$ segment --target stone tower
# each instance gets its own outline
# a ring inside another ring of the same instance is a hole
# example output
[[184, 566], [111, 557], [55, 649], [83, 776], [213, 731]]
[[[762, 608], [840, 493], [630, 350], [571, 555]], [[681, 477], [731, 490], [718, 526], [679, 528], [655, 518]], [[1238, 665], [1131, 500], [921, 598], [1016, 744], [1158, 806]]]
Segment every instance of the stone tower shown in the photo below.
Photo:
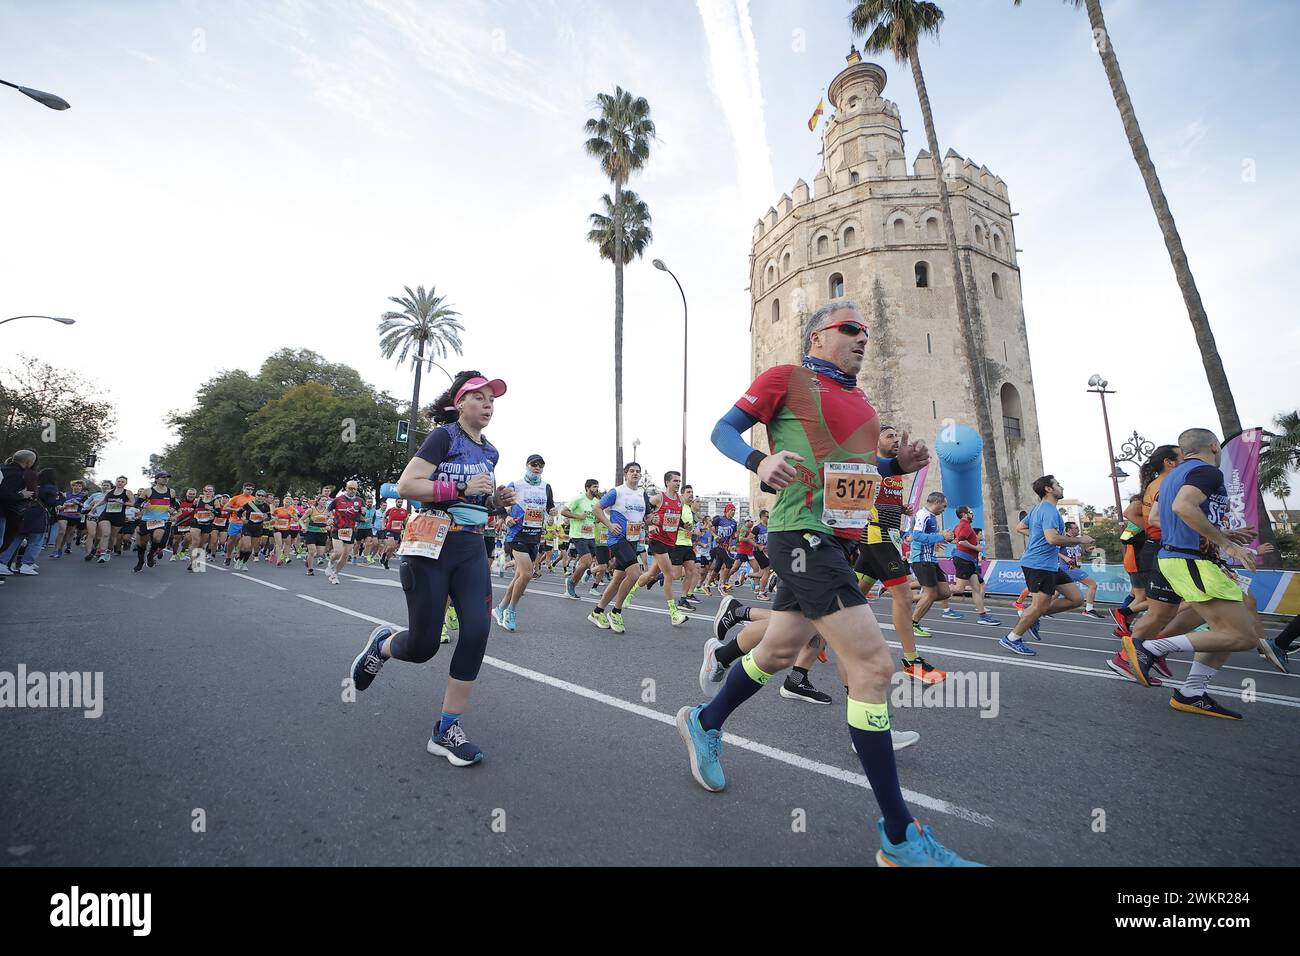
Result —
[[[922, 148], [908, 171], [898, 106], [881, 97], [887, 78], [884, 68], [861, 60], [855, 49], [828, 89], [834, 112], [823, 125], [823, 164], [811, 188], [801, 179], [754, 226], [751, 260], [751, 330], [753, 373], [802, 358], [802, 327], [810, 313], [833, 298], [850, 298], [861, 306], [870, 329], [868, 359], [858, 379], [883, 420], [933, 444], [946, 419], [977, 426], [931, 155]], [[975, 323], [984, 340], [976, 345], [984, 358], [1009, 522], [1014, 530], [1019, 511], [1036, 503], [1030, 484], [1043, 470], [1012, 216], [1005, 182], [987, 169], [949, 150], [942, 162]], [[770, 503], [753, 480], [750, 488], [756, 510]], [[927, 477], [926, 492], [941, 486], [936, 462]], [[766, 450], [765, 429], [754, 431], [755, 445]], [[1013, 546], [1018, 554], [1023, 542], [1012, 532]]]

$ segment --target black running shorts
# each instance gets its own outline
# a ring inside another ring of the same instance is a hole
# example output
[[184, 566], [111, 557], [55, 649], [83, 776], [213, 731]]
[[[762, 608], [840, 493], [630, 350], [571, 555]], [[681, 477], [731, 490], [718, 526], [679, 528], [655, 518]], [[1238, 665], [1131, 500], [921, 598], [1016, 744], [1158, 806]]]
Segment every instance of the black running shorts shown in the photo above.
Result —
[[1069, 575], [1059, 569], [1049, 570], [1033, 568], [1022, 566], [1026, 588], [1033, 594], [1053, 595], [1057, 588], [1073, 583]]
[[921, 587], [926, 588], [937, 587], [941, 582], [946, 583], [947, 579], [937, 562], [913, 562], [910, 569]]
[[859, 588], [848, 554], [851, 542], [819, 532], [769, 532], [769, 557], [781, 583], [775, 595], [772, 607], [773, 611], [800, 611], [806, 618], [814, 620], [846, 608], [858, 606], [868, 603]]

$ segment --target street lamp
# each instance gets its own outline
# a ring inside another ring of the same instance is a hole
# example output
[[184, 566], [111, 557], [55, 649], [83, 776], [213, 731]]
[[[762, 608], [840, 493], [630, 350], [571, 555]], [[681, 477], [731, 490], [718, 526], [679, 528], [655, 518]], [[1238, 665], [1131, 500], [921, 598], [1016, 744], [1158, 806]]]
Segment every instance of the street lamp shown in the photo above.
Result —
[[59, 110], [66, 110], [70, 108], [70, 104], [59, 96], [49, 93], [0, 80], [0, 85], [7, 86], [18, 90], [25, 95], [52, 109]]
[[639, 439], [634, 439], [632, 443], [633, 445], [633, 452], [632, 461], [637, 461], [637, 450], [640, 443], [641, 443]]
[[683, 385], [682, 430], [681, 469], [683, 488], [686, 481], [686, 441], [687, 419], [687, 382], [688, 312], [686, 298], [680, 282], [672, 271], [668, 269], [662, 260], [654, 258], [653, 263], [654, 267], [669, 274], [677, 285], [682, 298], [684, 315], [683, 350]]
[[1116, 393], [1107, 389], [1108, 382], [1098, 374], [1094, 374], [1088, 379], [1089, 391], [1099, 394], [1101, 399], [1108, 451], [1108, 458], [1114, 494], [1117, 518], [1122, 515], [1124, 510], [1121, 502], [1118, 477], [1116, 473], [1116, 460], [1114, 454], [1105, 400], [1105, 395]]
[[26, 318], [39, 318], [51, 320], [62, 324], [69, 325], [75, 324], [75, 320], [70, 318], [39, 315], [22, 315], [9, 318], [4, 320], [0, 320], [0, 325], [19, 319]]

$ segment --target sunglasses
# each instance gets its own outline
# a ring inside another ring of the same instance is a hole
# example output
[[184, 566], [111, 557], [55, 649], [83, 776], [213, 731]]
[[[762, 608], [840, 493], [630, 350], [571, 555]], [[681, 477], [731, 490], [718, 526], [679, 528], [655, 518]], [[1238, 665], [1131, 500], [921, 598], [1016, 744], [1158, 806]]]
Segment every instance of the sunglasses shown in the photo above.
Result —
[[860, 334], [869, 337], [869, 331], [865, 325], [851, 321], [843, 321], [822, 327], [816, 331], [828, 331], [832, 329], [837, 329], [842, 333], [854, 338]]

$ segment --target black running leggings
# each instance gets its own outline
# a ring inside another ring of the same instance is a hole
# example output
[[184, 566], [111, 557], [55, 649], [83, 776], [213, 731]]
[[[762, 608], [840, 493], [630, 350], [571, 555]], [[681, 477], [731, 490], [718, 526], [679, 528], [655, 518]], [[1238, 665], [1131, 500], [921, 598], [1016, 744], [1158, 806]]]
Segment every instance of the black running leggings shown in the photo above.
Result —
[[392, 658], [417, 663], [428, 662], [439, 650], [448, 596], [459, 617], [460, 630], [449, 671], [451, 678], [468, 682], [476, 680], [481, 666], [490, 629], [492, 600], [490, 570], [481, 535], [465, 532], [450, 532], [438, 559], [406, 556], [401, 559], [399, 574], [408, 609], [408, 627], [396, 633], [390, 640], [389, 651]]
[[1300, 615], [1296, 615], [1288, 624], [1276, 639], [1278, 646], [1288, 651], [1300, 636]]

